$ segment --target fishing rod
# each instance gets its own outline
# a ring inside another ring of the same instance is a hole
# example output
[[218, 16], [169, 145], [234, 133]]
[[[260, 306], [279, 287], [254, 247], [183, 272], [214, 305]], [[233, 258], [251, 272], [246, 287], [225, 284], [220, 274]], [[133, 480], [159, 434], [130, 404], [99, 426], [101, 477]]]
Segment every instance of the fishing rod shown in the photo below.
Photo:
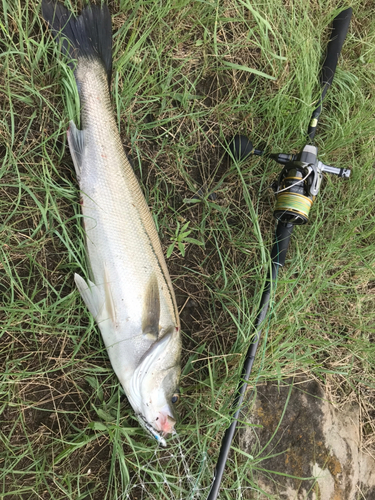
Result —
[[274, 244], [271, 253], [271, 265], [266, 280], [265, 285], [257, 315], [251, 344], [248, 348], [242, 370], [240, 380], [232, 406], [234, 412], [231, 425], [226, 430], [222, 442], [211, 488], [207, 500], [216, 500], [239, 417], [261, 335], [264, 320], [266, 316], [271, 296], [271, 291], [275, 290], [277, 276], [279, 268], [284, 266], [287, 252], [294, 226], [308, 223], [310, 210], [319, 192], [324, 172], [346, 178], [350, 177], [350, 170], [326, 165], [318, 160], [318, 149], [313, 143], [315, 134], [322, 108], [322, 103], [328, 89], [332, 83], [340, 53], [348, 30], [353, 8], [348, 8], [343, 11], [333, 20], [331, 36], [327, 48], [327, 52], [320, 76], [321, 94], [317, 108], [313, 111], [308, 128], [307, 134], [308, 142], [302, 149], [300, 153], [295, 155], [282, 153], [268, 154], [261, 150], [254, 148], [250, 140], [244, 136], [237, 136], [233, 139], [230, 148], [235, 159], [242, 160], [252, 155], [260, 156], [264, 155], [284, 166], [279, 176], [275, 190], [276, 200], [274, 215], [277, 221]]

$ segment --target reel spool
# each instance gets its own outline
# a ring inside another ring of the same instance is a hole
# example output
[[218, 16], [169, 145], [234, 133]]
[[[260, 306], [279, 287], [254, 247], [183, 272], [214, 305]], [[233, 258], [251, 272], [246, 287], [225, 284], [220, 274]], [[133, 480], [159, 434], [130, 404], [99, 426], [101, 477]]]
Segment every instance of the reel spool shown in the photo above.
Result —
[[302, 225], [308, 222], [310, 210], [317, 194], [319, 191], [322, 179], [322, 171], [320, 162], [317, 159], [317, 147], [310, 145], [306, 145], [297, 157], [287, 163], [280, 174], [275, 192], [276, 198], [276, 204], [274, 212], [274, 217], [284, 224]]
[[280, 184], [280, 188], [276, 192], [276, 206], [273, 214], [276, 219], [285, 224], [302, 225], [308, 222], [310, 209], [314, 201], [312, 197], [306, 195], [307, 191], [303, 180], [305, 176], [301, 170], [293, 166], [286, 171], [281, 183]]

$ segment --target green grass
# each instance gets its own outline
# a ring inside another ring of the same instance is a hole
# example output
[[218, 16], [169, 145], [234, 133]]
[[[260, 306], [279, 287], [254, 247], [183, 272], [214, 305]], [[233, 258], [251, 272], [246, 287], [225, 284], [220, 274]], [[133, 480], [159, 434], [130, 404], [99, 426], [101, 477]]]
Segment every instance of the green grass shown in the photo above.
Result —
[[[258, 157], [237, 165], [226, 155], [229, 140], [236, 132], [248, 135], [255, 143], [275, 152], [297, 152], [304, 144], [306, 127], [319, 94], [318, 74], [328, 35], [327, 26], [338, 12], [335, 1], [177, 1], [110, 2], [114, 31], [113, 104], [124, 146], [130, 154], [156, 222], [165, 253], [184, 224], [204, 246], [186, 242], [184, 257], [176, 246], [168, 261], [181, 313], [184, 338], [182, 392], [178, 441], [172, 441], [169, 450], [159, 452], [139, 427], [113, 373], [97, 329], [74, 287], [73, 274], [84, 265], [84, 248], [76, 178], [65, 138], [69, 119], [77, 119], [79, 112], [74, 80], [39, 17], [39, 5], [33, 0], [2, 2], [0, 14], [0, 227], [1, 235], [0, 284], [0, 365], [0, 496], [5, 499], [77, 499], [206, 498], [222, 435], [229, 420], [229, 407], [238, 379], [244, 350], [249, 340], [267, 269], [274, 228], [272, 191], [268, 188], [279, 172], [279, 165]], [[328, 92], [316, 138], [322, 162], [352, 169], [350, 181], [327, 176], [311, 213], [311, 223], [295, 230], [285, 267], [281, 272], [252, 378], [253, 385], [304, 371], [329, 386], [335, 402], [356, 401], [362, 406], [362, 448], [373, 447], [375, 339], [374, 167], [375, 149], [375, 28], [371, 2], [352, 0], [354, 15], [332, 87]], [[252, 458], [237, 450], [229, 460], [221, 498], [262, 498], [256, 479], [264, 458], [261, 443]]]

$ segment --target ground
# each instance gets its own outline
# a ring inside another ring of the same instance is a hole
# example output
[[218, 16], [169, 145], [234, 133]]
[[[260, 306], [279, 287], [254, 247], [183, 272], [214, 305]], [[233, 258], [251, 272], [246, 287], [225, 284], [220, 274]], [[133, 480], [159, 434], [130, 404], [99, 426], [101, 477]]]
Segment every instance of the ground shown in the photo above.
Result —
[[[2, 494], [6, 500], [151, 498], [204, 498], [210, 485], [221, 438], [231, 415], [230, 405], [238, 381], [243, 354], [250, 340], [269, 260], [274, 230], [272, 185], [281, 168], [266, 158], [252, 158], [237, 164], [228, 152], [231, 139], [237, 132], [249, 136], [256, 147], [274, 152], [297, 153], [304, 143], [307, 124], [319, 97], [319, 73], [329, 32], [327, 27], [341, 8], [334, 2], [301, 1], [231, 2], [110, 2], [114, 39], [111, 96], [121, 136], [154, 217], [165, 254], [185, 223], [200, 245], [183, 241], [184, 253], [176, 246], [167, 261], [181, 313], [183, 340], [179, 441], [173, 439], [168, 451], [156, 450], [136, 421], [112, 371], [98, 331], [75, 288], [73, 275], [86, 267], [77, 183], [66, 140], [69, 118], [79, 122], [79, 108], [74, 80], [39, 16], [39, 3], [32, 0], [2, 4], [0, 11], [0, 54], [3, 66], [0, 76], [0, 134], [1, 328], [0, 471]], [[309, 224], [295, 229], [284, 269], [280, 272], [253, 372], [247, 403], [258, 393], [253, 389], [275, 379], [281, 382], [300, 370], [312, 376], [337, 409], [354, 402], [360, 409], [360, 449], [367, 454], [374, 455], [374, 210], [374, 26], [372, 2], [353, 1], [353, 17], [333, 84], [326, 97], [316, 139], [322, 162], [352, 169], [350, 181], [327, 176], [312, 209]], [[262, 441], [249, 457], [236, 440], [223, 483], [222, 498], [260, 498], [261, 490], [254, 475], [247, 474], [262, 462]]]

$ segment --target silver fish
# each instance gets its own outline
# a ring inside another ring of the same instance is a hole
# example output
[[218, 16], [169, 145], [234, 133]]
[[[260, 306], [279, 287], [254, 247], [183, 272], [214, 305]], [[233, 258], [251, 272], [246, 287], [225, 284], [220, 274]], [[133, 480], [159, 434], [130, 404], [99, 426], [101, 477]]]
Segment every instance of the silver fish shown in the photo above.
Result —
[[68, 141], [79, 184], [88, 258], [91, 280], [85, 280], [76, 273], [75, 282], [86, 305], [98, 324], [113, 368], [142, 426], [165, 447], [165, 434], [174, 433], [175, 415], [172, 407], [178, 398], [181, 346], [179, 317], [174, 293], [155, 225], [145, 199], [124, 151], [113, 114], [109, 90], [112, 60], [111, 49], [112, 42], [111, 19], [107, 6], [86, 6], [78, 18], [56, 1], [42, 0], [42, 13], [57, 41], [61, 42], [62, 50], [76, 61], [74, 72], [80, 96], [82, 131], [71, 121], [68, 132]]

